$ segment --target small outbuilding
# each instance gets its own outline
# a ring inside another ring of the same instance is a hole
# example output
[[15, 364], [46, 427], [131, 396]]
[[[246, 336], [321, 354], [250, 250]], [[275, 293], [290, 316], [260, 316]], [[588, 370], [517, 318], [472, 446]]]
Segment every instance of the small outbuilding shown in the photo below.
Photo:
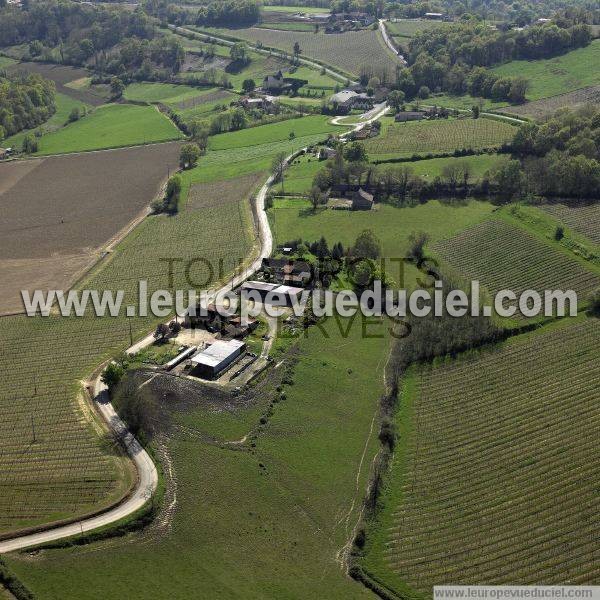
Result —
[[423, 111], [400, 111], [395, 116], [395, 122], [401, 122], [416, 121], [421, 120], [425, 117], [426, 113]]
[[353, 193], [352, 202], [352, 210], [371, 210], [373, 206], [374, 201], [373, 195], [367, 192], [361, 188]]

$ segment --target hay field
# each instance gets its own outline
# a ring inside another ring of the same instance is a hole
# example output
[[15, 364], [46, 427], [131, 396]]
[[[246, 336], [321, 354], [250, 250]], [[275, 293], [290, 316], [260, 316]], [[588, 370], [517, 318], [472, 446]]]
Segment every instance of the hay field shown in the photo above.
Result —
[[522, 76], [529, 80], [531, 85], [527, 95], [528, 100], [536, 100], [569, 92], [582, 88], [600, 84], [600, 72], [597, 67], [600, 60], [600, 40], [595, 39], [586, 47], [577, 49], [557, 57], [541, 60], [527, 60], [512, 61], [491, 70], [502, 76]]
[[400, 447], [396, 451], [378, 523], [369, 544], [365, 564], [369, 571], [405, 597], [431, 597], [433, 584], [450, 584], [592, 584], [597, 582], [600, 496], [597, 487], [600, 472], [597, 443], [600, 425], [598, 356], [600, 352], [600, 320], [586, 319], [515, 338], [498, 348], [464, 359], [412, 371], [404, 382], [404, 394], [398, 419]]
[[68, 287], [77, 273], [97, 260], [98, 250], [114, 237], [144, 210], [158, 192], [170, 169], [176, 169], [180, 144], [172, 143], [79, 155], [53, 157], [0, 164], [0, 276], [3, 282], [0, 298], [0, 314], [22, 310], [20, 289], [63, 289]]
[[63, 128], [40, 137], [38, 155], [79, 152], [102, 149], [114, 148], [181, 139], [183, 135], [171, 121], [154, 107], [122, 104], [112, 104], [100, 108]]

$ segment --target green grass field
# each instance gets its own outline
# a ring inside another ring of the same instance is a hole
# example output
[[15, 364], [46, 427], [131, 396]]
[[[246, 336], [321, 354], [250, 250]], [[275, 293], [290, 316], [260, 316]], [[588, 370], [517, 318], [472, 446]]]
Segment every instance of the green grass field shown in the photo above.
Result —
[[394, 123], [392, 118], [385, 118], [383, 122], [382, 134], [365, 142], [365, 146], [370, 158], [383, 159], [398, 156], [410, 156], [414, 154], [421, 154], [451, 152], [457, 148], [476, 149], [496, 147], [512, 138], [516, 130], [514, 126], [507, 123], [495, 120], [482, 118], [476, 119], [468, 118], [401, 123]]
[[294, 149], [300, 149], [302, 146], [301, 139], [321, 134], [321, 138], [325, 139], [328, 133], [340, 129], [334, 125], [331, 126], [329, 117], [319, 115], [317, 116], [308, 116], [245, 129], [235, 132], [217, 135], [210, 138], [209, 145], [210, 150], [223, 150], [255, 146], [270, 143], [282, 142], [289, 139], [290, 133], [294, 133], [297, 139], [290, 141], [288, 145], [290, 152]]
[[296, 6], [274, 5], [262, 5], [262, 10], [267, 13], [272, 12], [279, 12], [296, 14], [297, 13], [312, 14], [325, 13], [329, 13], [328, 9], [318, 7], [304, 6]]
[[0, 68], [3, 68], [11, 65], [15, 63], [16, 61], [12, 58], [5, 56], [0, 56]]
[[495, 348], [458, 361], [442, 361], [436, 366], [414, 370], [404, 381], [404, 391], [396, 421], [400, 436], [382, 501], [383, 509], [367, 533], [366, 558], [361, 560], [367, 571], [405, 598], [431, 598], [432, 587], [442, 581], [448, 584], [524, 584], [542, 581], [548, 585], [593, 583], [597, 578], [593, 529], [598, 525], [593, 515], [598, 502], [597, 480], [600, 475], [597, 460], [598, 382], [597, 359], [600, 352], [600, 320], [585, 319], [518, 337]]
[[430, 20], [410, 19], [402, 19], [404, 20], [392, 21], [386, 21], [385, 25], [389, 33], [392, 37], [411, 38], [417, 33], [424, 30], [437, 28], [445, 24], [442, 22]]
[[129, 105], [110, 105], [97, 109], [92, 113], [62, 129], [42, 136], [39, 143], [39, 155], [76, 152], [133, 145], [179, 139], [183, 137], [181, 133], [170, 120], [153, 107]]
[[85, 104], [61, 93], [56, 93], [56, 111], [44, 124], [37, 128], [20, 132], [1, 141], [4, 147], [12, 147], [21, 150], [22, 140], [27, 134], [32, 133], [37, 129], [44, 132], [49, 132], [57, 130], [63, 127], [67, 124], [69, 116], [73, 108], [79, 108], [81, 114], [82, 110], [90, 108]]
[[182, 101], [200, 97], [215, 90], [215, 88], [203, 89], [184, 85], [161, 83], [132, 83], [127, 86], [124, 92], [124, 96], [127, 100], [138, 101], [153, 103], [161, 102], [167, 104], [175, 104]]
[[[339, 241], [346, 247], [350, 246], [364, 229], [372, 229], [381, 240], [383, 256], [390, 258], [404, 258], [406, 254], [410, 234], [416, 231], [427, 231], [432, 241], [439, 240], [485, 219], [492, 213], [493, 206], [488, 203], [475, 201], [465, 204], [441, 203], [436, 200], [413, 208], [396, 208], [386, 205], [379, 205], [376, 210], [366, 212], [360, 211], [340, 211], [320, 208], [316, 213], [305, 207], [270, 209], [269, 215], [276, 242], [280, 244], [300, 237], [304, 240], [312, 243], [324, 235], [330, 246]], [[395, 272], [390, 275], [398, 285], [414, 286], [418, 272], [410, 265], [406, 265], [404, 278]]]
[[514, 61], [492, 69], [496, 74], [510, 76], [522, 76], [529, 80], [531, 85], [527, 95], [528, 100], [536, 100], [568, 92], [588, 86], [600, 84], [600, 72], [596, 67], [600, 61], [600, 40], [593, 40], [589, 46], [575, 50], [563, 55], [550, 59], [531, 61]]
[[[378, 449], [376, 412], [383, 387], [382, 375], [389, 344], [382, 321], [366, 326], [371, 338], [364, 339], [361, 324], [355, 321], [344, 335], [348, 321], [326, 323], [327, 338], [316, 327], [299, 343], [292, 385], [284, 385], [285, 399], [273, 404], [271, 415], [262, 426], [258, 422], [277, 393], [272, 387], [259, 387], [259, 403], [233, 412], [199, 404], [172, 417], [178, 426], [167, 447], [177, 479], [177, 507], [167, 530], [156, 523], [146, 531], [85, 548], [47, 551], [30, 561], [13, 556], [7, 561], [37, 596], [44, 599], [127, 598], [165, 597], [187, 599], [201, 589], [203, 597], [228, 599], [335, 598], [354, 600], [372, 597], [366, 589], [343, 574], [338, 557], [357, 520], [372, 458]], [[249, 442], [237, 449], [219, 445], [251, 432]], [[152, 565], [133, 586], [134, 572]], [[216, 443], [205, 443], [206, 436], [216, 437]], [[327, 401], [323, 401], [322, 390], [328, 388]]]
[[507, 102], [488, 99], [475, 98], [467, 94], [457, 96], [446, 94], [436, 94], [423, 101], [422, 104], [429, 105], [435, 105], [450, 108], [455, 108], [461, 110], [471, 110], [474, 105], [481, 106], [482, 110], [487, 111], [491, 111], [503, 108], [509, 106]]
[[[455, 163], [468, 164], [471, 170], [471, 176], [473, 181], [480, 179], [485, 173], [503, 162], [507, 158], [494, 154], [484, 154], [457, 158], [441, 158], [416, 161], [398, 164], [380, 165], [378, 169], [395, 168], [406, 165], [413, 173], [431, 181], [438, 176], [442, 176], [444, 167]], [[307, 194], [311, 189], [315, 174], [326, 166], [326, 161], [320, 161], [312, 155], [306, 155], [296, 159], [286, 172], [283, 191], [287, 194]], [[282, 193], [281, 184], [275, 187], [277, 193]]]

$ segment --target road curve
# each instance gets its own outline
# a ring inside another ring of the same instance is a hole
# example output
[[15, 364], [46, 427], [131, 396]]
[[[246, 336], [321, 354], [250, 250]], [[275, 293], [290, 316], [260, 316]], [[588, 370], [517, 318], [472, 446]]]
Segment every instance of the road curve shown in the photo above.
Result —
[[0, 553], [4, 553], [50, 542], [82, 534], [116, 522], [142, 508], [150, 498], [156, 489], [158, 481], [158, 476], [156, 468], [151, 458], [119, 417], [108, 399], [108, 393], [99, 376], [95, 383], [95, 397], [94, 402], [99, 412], [112, 432], [122, 442], [135, 465], [138, 475], [138, 480], [134, 491], [122, 503], [111, 509], [94, 517], [83, 519], [67, 525], [56, 527], [43, 531], [18, 537], [0, 542]]
[[[121, 504], [94, 517], [82, 519], [67, 525], [51, 527], [41, 532], [20, 536], [0, 542], [0, 554], [23, 549], [82, 534], [114, 523], [134, 513], [146, 504], [156, 489], [158, 482], [158, 473], [151, 458], [117, 414], [109, 400], [106, 388], [99, 375], [94, 384], [95, 406], [109, 428], [124, 445], [138, 472], [138, 478], [135, 489]], [[273, 249], [273, 238], [265, 208], [265, 202], [268, 191], [275, 178], [272, 174], [266, 181], [255, 198], [257, 221], [259, 231], [260, 249], [258, 256], [246, 267], [220, 288], [207, 291], [207, 295], [212, 299], [220, 292], [226, 292], [234, 289], [262, 267], [262, 259], [270, 256]], [[388, 109], [386, 105], [378, 105], [375, 109], [365, 114], [367, 118], [356, 125], [342, 136], [359, 129], [364, 125], [372, 122], [383, 116]], [[286, 160], [288, 163], [307, 148], [303, 148], [289, 155]], [[130, 351], [145, 344], [152, 339], [150, 336], [133, 346]]]

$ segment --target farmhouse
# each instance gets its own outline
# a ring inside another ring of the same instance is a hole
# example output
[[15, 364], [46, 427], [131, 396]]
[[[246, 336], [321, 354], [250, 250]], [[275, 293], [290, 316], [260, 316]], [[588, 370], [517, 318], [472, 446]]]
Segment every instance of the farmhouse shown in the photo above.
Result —
[[252, 109], [257, 109], [269, 112], [275, 108], [275, 104], [270, 98], [262, 97], [256, 98], [244, 97], [238, 102], [242, 107], [247, 110]]
[[402, 122], [415, 121], [422, 120], [425, 116], [426, 113], [423, 111], [400, 111], [395, 116], [395, 122]]
[[264, 258], [262, 262], [262, 269], [272, 271], [274, 277], [280, 282], [284, 284], [292, 284], [305, 286], [311, 281], [311, 267], [306, 261], [297, 261], [286, 259]]
[[230, 340], [228, 341], [218, 340], [197, 355], [193, 356], [191, 360], [193, 367], [192, 372], [209, 379], [214, 379], [242, 355], [246, 347], [245, 343], [238, 340]]
[[270, 294], [269, 304], [273, 306], [286, 307], [292, 306], [294, 302], [299, 303], [304, 289], [299, 287], [288, 286], [275, 283], [270, 283], [258, 281], [247, 281], [241, 287], [242, 298], [249, 298], [249, 294], [258, 293], [263, 303]]
[[330, 97], [330, 103], [334, 105], [335, 108], [347, 111], [354, 109], [358, 109], [367, 110], [373, 107], [373, 100], [368, 97], [366, 93], [358, 93], [348, 89], [345, 89], [335, 94]]
[[358, 190], [354, 192], [352, 199], [352, 210], [371, 210], [374, 202], [373, 195], [365, 191], [361, 187]]
[[265, 76], [263, 80], [262, 85], [263, 90], [267, 90], [276, 92], [281, 91], [286, 88], [285, 77], [284, 79], [283, 75], [280, 69], [275, 75], [269, 75]]

